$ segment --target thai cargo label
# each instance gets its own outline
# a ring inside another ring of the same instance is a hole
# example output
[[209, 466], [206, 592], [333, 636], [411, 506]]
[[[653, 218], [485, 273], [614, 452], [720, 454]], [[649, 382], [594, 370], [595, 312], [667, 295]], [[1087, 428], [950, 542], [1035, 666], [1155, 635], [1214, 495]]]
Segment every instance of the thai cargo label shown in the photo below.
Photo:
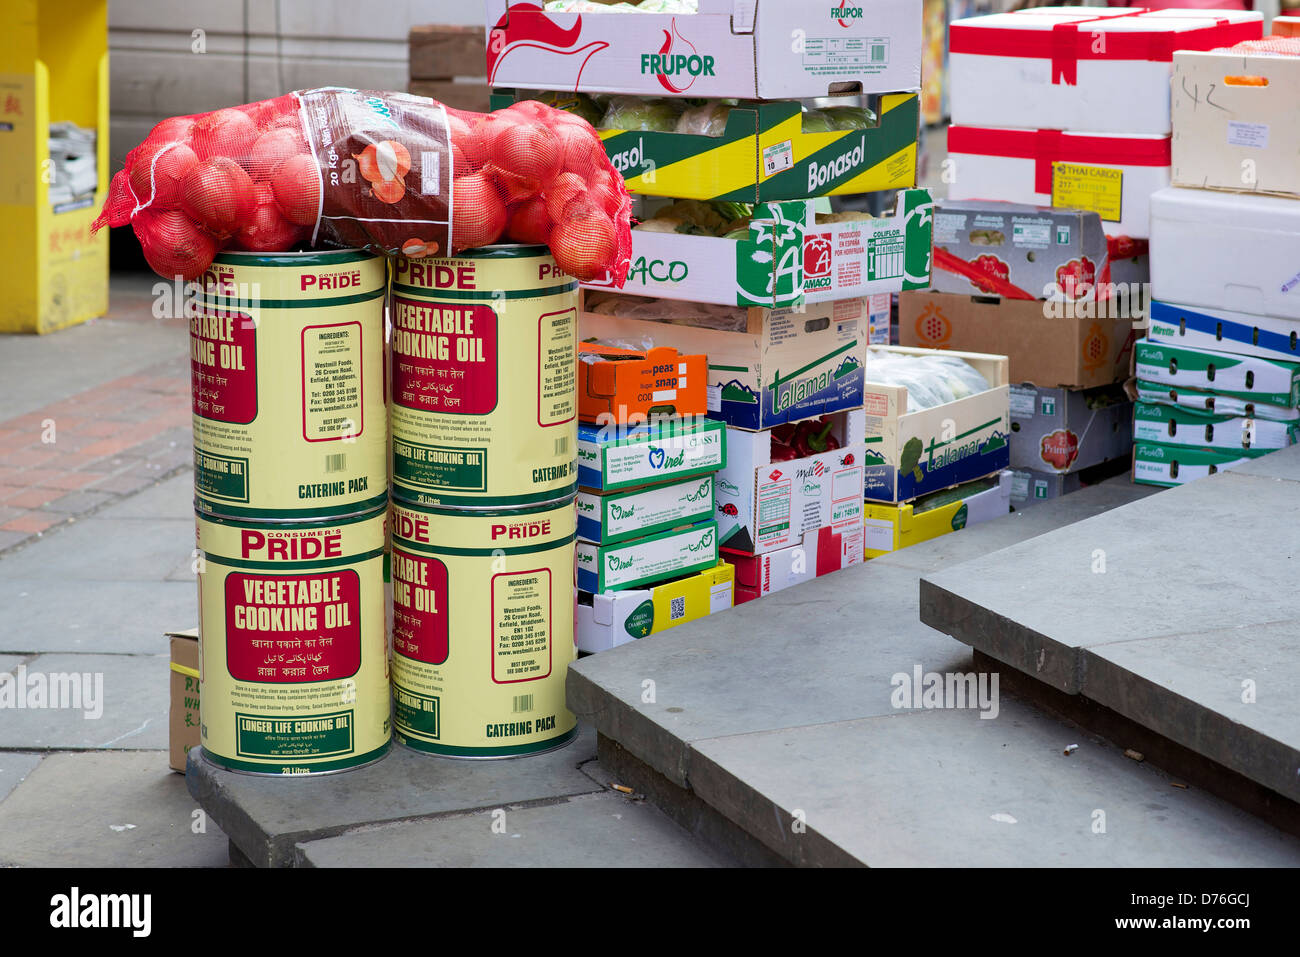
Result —
[[385, 504], [387, 493], [387, 428], [383, 375], [385, 259], [354, 250], [275, 254], [221, 253], [202, 278], [200, 295], [189, 318], [193, 416], [195, 491], [199, 511], [269, 521], [359, 513]]
[[577, 546], [577, 581], [579, 589], [594, 593], [629, 588], [715, 566], [718, 559], [718, 530], [715, 522], [709, 521], [697, 525], [610, 545], [599, 545], [580, 541]]
[[719, 470], [726, 465], [725, 425], [717, 421], [696, 418], [679, 420], [663, 420], [634, 427], [581, 425], [578, 430], [578, 463], [580, 484], [586, 488], [611, 491], [691, 477]]
[[712, 517], [714, 505], [714, 476], [707, 476], [620, 493], [601, 494], [580, 490], [576, 498], [579, 537], [592, 543], [613, 543], [698, 522]]
[[396, 260], [392, 302], [392, 470], [395, 495], [407, 501], [436, 506], [495, 507], [551, 501], [572, 495], [576, 487], [576, 422], [577, 286], [542, 246], [499, 246], [457, 259]]
[[373, 761], [387, 752], [390, 736], [383, 571], [387, 515], [383, 509], [361, 516], [323, 521], [274, 524], [198, 514], [195, 535], [200, 552], [199, 595], [201, 658], [200, 729], [203, 754], [212, 763], [231, 770], [270, 774], [308, 774], [342, 770]]
[[394, 501], [392, 563], [393, 591], [392, 657], [394, 730], [398, 741], [420, 751], [459, 757], [500, 757], [532, 753], [556, 747], [573, 737], [577, 720], [565, 706], [564, 688], [568, 665], [575, 659], [574, 624], [574, 508], [571, 501], [558, 505], [481, 512], [445, 511]]

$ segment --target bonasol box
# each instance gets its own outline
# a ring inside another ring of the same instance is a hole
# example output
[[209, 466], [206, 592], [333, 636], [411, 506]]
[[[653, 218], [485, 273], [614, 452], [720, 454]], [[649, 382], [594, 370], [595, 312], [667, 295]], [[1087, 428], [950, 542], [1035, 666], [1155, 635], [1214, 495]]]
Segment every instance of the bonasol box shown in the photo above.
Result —
[[1279, 319], [1226, 309], [1195, 307], [1155, 300], [1150, 305], [1147, 337], [1152, 341], [1172, 345], [1207, 349], [1300, 363], [1300, 320]]
[[949, 27], [950, 104], [953, 123], [992, 126], [1061, 127], [1102, 132], [1167, 134], [1170, 130], [1170, 66], [1176, 50], [1206, 50], [1262, 35], [1262, 14], [1227, 10], [1148, 10], [1141, 8], [1043, 7], [952, 21]]
[[728, 429], [729, 464], [716, 478], [716, 501], [720, 541], [725, 549], [750, 554], [760, 554], [800, 543], [805, 534], [821, 527], [842, 528], [860, 524], [861, 514], [863, 411], [851, 410], [829, 416], [830, 434], [840, 447], [785, 461], [771, 461], [771, 433]]
[[1152, 443], [1140, 442], [1134, 445], [1133, 479], [1135, 483], [1172, 487], [1234, 467], [1266, 454], [1270, 450], [1234, 450], [1186, 448]]
[[599, 545], [579, 540], [576, 545], [577, 583], [580, 590], [592, 592], [614, 591], [634, 587], [715, 566], [718, 560], [718, 530], [715, 522], [708, 521], [694, 526], [655, 534], [614, 544]]
[[1133, 394], [1137, 400], [1152, 403], [1173, 405], [1178, 407], [1218, 414], [1290, 423], [1300, 422], [1300, 409], [1290, 405], [1284, 406], [1201, 390], [1172, 387], [1167, 385], [1137, 380], [1132, 383]]
[[740, 604], [862, 562], [862, 525], [856, 524], [837, 528], [825, 527], [807, 531], [798, 544], [759, 555], [726, 552], [725, 556], [736, 568], [735, 604]]
[[[853, 298], [831, 303], [812, 304], [805, 308], [771, 310], [752, 306], [745, 311], [743, 331], [715, 329], [586, 311], [580, 315], [580, 336], [602, 339], [672, 342], [677, 348], [708, 355], [708, 416], [743, 429], [764, 429], [780, 424], [860, 406], [868, 333], [864, 299]], [[620, 301], [607, 300], [599, 308], [616, 308]]]
[[714, 567], [647, 587], [601, 593], [579, 592], [576, 608], [576, 642], [579, 652], [599, 652], [732, 608], [735, 573], [731, 564], [720, 560]]
[[1245, 453], [1249, 450], [1274, 450], [1295, 444], [1300, 428], [1297, 424], [1198, 411], [1167, 404], [1138, 402], [1134, 405], [1133, 434], [1134, 440], [1182, 447], [1215, 449]]
[[183, 774], [186, 768], [186, 754], [200, 743], [199, 690], [200, 686], [198, 629], [193, 629], [167, 633], [170, 645], [169, 767]]
[[976, 524], [1004, 516], [1010, 510], [1012, 473], [1005, 469], [998, 476], [970, 483], [911, 502], [893, 505], [867, 503], [864, 507], [864, 557], [869, 559]]
[[948, 131], [948, 148], [952, 171], [949, 198], [955, 200], [990, 199], [1029, 204], [1058, 206], [1098, 212], [1107, 234], [1140, 238], [1150, 238], [1151, 195], [1169, 184], [1170, 135], [1108, 134], [1056, 130], [952, 125]]
[[[865, 424], [864, 497], [871, 502], [899, 503], [1002, 471], [1010, 465], [1008, 359], [1004, 356], [948, 351], [973, 366], [991, 384], [991, 389], [931, 408], [908, 412], [907, 387], [871, 382], [869, 359], [864, 399]], [[887, 351], [904, 355], [934, 354], [935, 350], [889, 347]]]
[[1178, 388], [1200, 390], [1266, 404], [1290, 407], [1300, 406], [1300, 364], [1249, 356], [1239, 356], [1216, 351], [1169, 345], [1142, 340], [1135, 345], [1135, 373], [1141, 381]]
[[617, 491], [644, 485], [688, 478], [717, 471], [727, 463], [725, 428], [722, 423], [707, 419], [694, 418], [687, 420], [659, 420], [632, 426], [580, 424], [578, 430], [578, 482], [581, 487], [598, 491]]
[[714, 476], [710, 475], [620, 492], [600, 494], [580, 488], [576, 498], [578, 518], [577, 534], [580, 539], [597, 544], [614, 543], [710, 519], [714, 511]]
[[542, 3], [486, 0], [488, 78], [490, 85], [658, 96], [790, 99], [817, 97], [846, 88], [868, 93], [920, 90], [921, 4], [911, 0], [878, 0], [872, 3], [825, 3], [813, 5], [765, 0], [700, 0], [696, 13], [659, 13], [604, 11], [595, 3], [570, 4], [578, 13], [542, 9]]

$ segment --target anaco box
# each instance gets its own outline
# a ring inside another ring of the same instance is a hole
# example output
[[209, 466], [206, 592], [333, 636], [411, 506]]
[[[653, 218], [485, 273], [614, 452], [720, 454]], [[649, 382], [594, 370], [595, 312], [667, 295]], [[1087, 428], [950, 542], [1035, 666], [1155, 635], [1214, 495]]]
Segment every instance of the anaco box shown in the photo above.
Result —
[[579, 488], [576, 498], [578, 520], [577, 531], [579, 539], [599, 544], [610, 544], [711, 519], [714, 511], [714, 476], [710, 474], [684, 480], [623, 491], [600, 494]]
[[732, 607], [735, 575], [732, 565], [720, 560], [714, 567], [648, 587], [601, 593], [579, 592], [576, 610], [576, 644], [580, 652], [598, 652], [673, 628]]

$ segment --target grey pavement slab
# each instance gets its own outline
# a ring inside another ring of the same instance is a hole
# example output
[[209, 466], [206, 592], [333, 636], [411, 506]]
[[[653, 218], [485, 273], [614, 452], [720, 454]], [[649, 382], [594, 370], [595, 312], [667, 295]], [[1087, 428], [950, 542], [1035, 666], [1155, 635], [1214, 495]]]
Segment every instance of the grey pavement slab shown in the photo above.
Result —
[[139, 581], [71, 581], [57, 577], [37, 579], [0, 579], [0, 608], [4, 608], [4, 617], [0, 624], [0, 651], [63, 652], [133, 654], [158, 654], [167, 650], [163, 632], [193, 627], [197, 620], [197, 591], [192, 575], [188, 582]]
[[192, 470], [188, 469], [183, 472], [147, 488], [125, 499], [102, 512], [101, 517], [146, 519], [153, 520], [161, 518], [194, 522], [194, 483]]
[[[1284, 625], [1300, 620], [1300, 496], [1295, 482], [1237, 471], [1220, 473], [969, 562], [927, 574], [921, 585], [921, 620], [1060, 690], [1085, 696], [1195, 751], [1223, 756], [1226, 766], [1295, 800], [1300, 799], [1300, 710], [1270, 712], [1261, 708], [1237, 716], [1243, 668], [1285, 685], [1300, 678], [1294, 627]], [[1237, 699], [1225, 700], [1225, 683], [1237, 683]]]
[[6, 655], [0, 654], [0, 673], [6, 673], [11, 672], [26, 660], [26, 656], [18, 655]]
[[298, 867], [561, 867], [584, 868], [717, 867], [731, 863], [703, 846], [655, 807], [609, 792], [573, 797], [548, 805], [502, 809], [503, 815], [485, 811], [426, 822], [413, 822], [369, 828], [336, 837], [300, 844], [297, 850]]
[[293, 866], [297, 844], [335, 836], [367, 824], [380, 824], [557, 799], [604, 790], [578, 767], [595, 756], [595, 732], [583, 725], [578, 736], [566, 747], [526, 758], [480, 761], [437, 758], [397, 746], [381, 761], [360, 769], [317, 777], [262, 777], [227, 772], [206, 763], [194, 749], [190, 753], [186, 779], [192, 795], [248, 858], [259, 866]]
[[0, 560], [0, 581], [39, 578], [67, 581], [162, 581], [170, 573], [189, 568], [195, 546], [193, 519], [159, 519], [152, 521], [112, 518], [106, 510], [60, 529], [59, 533], [42, 539], [39, 548], [29, 547]]
[[[873, 866], [986, 866], [1191, 867], [1300, 865], [1300, 841], [1202, 792], [1177, 788], [1158, 769], [1126, 759], [1120, 750], [1086, 736], [1008, 696], [1002, 696], [998, 718], [985, 721], [973, 710], [933, 710], [698, 741], [692, 785], [698, 796], [738, 821], [788, 860], [804, 865], [857, 862]], [[1063, 751], [1070, 743], [1081, 746], [1067, 757]]]
[[1296, 482], [1300, 482], [1300, 446], [1292, 446], [1255, 459], [1251, 459], [1230, 470], [1236, 473]]
[[44, 756], [43, 754], [15, 751], [0, 751], [0, 802], [20, 784], [39, 764]]
[[[0, 866], [109, 867], [145, 867], [226, 866], [228, 841], [210, 817], [194, 814], [199, 809], [186, 791], [184, 777], [169, 770], [165, 752], [102, 752], [50, 754], [0, 805]], [[0, 755], [1, 768], [6, 756]]]
[[[6, 709], [0, 722], [0, 748], [44, 750], [61, 749], [162, 749], [168, 748], [169, 655], [47, 654], [32, 658], [15, 676], [16, 691], [44, 686], [46, 707]], [[38, 699], [28, 696], [24, 703], [38, 703]], [[96, 710], [102, 711], [99, 717], [87, 717]]]

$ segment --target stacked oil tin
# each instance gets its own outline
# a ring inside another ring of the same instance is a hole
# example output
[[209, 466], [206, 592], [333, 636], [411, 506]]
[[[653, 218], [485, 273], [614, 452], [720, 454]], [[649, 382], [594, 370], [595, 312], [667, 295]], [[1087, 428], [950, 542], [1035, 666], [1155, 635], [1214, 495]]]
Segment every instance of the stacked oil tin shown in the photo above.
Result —
[[576, 720], [564, 705], [565, 674], [576, 653], [573, 636], [577, 456], [577, 282], [560, 271], [546, 246], [502, 245], [473, 250], [453, 259], [394, 259], [391, 296], [392, 566], [393, 592], [392, 673], [394, 735], [415, 750], [454, 757], [492, 758], [534, 753], [562, 745], [573, 737]]
[[385, 258], [354, 250], [275, 254], [221, 253], [204, 276], [190, 321], [201, 666], [201, 746], [205, 759], [229, 770], [269, 774], [318, 774], [360, 766], [384, 756], [390, 744], [390, 719], [384, 595], [388, 442], [384, 382], [384, 302], [388, 270]]

